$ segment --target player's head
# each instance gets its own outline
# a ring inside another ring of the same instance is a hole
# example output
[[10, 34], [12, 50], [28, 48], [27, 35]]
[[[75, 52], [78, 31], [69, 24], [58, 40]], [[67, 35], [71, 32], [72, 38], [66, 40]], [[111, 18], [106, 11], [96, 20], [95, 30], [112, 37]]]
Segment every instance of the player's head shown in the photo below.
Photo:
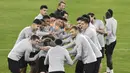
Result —
[[48, 7], [46, 6], [48, 5], [41, 5], [40, 8], [40, 12], [43, 16], [47, 14]]
[[108, 19], [112, 17], [109, 11], [108, 10], [105, 14], [107, 20]]
[[81, 19], [84, 17], [78, 17], [77, 20], [77, 25], [80, 29], [81, 27]]
[[56, 20], [55, 24], [58, 26], [64, 25], [63, 24], [63, 18], [59, 16], [59, 17], [56, 18]]
[[65, 8], [66, 3], [64, 1], [60, 1], [58, 5], [58, 9], [62, 10], [66, 9]]
[[36, 19], [33, 21], [32, 28], [34, 30], [35, 30], [39, 29], [42, 25], [42, 21], [38, 19]]
[[70, 32], [72, 36], [72, 38], [75, 38], [80, 31], [80, 28], [76, 27], [78, 26], [73, 26], [70, 28]]
[[62, 40], [60, 39], [56, 39], [55, 42], [56, 45], [62, 45]]
[[37, 45], [39, 43], [39, 39], [40, 39], [38, 36], [34, 35], [32, 35], [30, 39], [32, 44], [35, 45]]
[[45, 21], [42, 19], [41, 18], [42, 26], [45, 26]]
[[50, 13], [49, 15], [50, 17], [50, 21], [51, 23], [55, 22], [56, 18], [56, 15], [54, 13]]
[[84, 30], [88, 28], [89, 26], [89, 19], [87, 18], [82, 18], [81, 21], [81, 28]]
[[50, 17], [47, 15], [46, 14], [43, 18], [43, 20], [44, 20], [46, 25], [50, 25]]
[[91, 12], [87, 14], [90, 18], [90, 22], [93, 22], [95, 18], [95, 14]]
[[108, 9], [108, 11], [111, 15], [112, 18], [113, 15], [113, 10], [112, 9]]
[[82, 15], [83, 18], [87, 18], [89, 21], [90, 23], [90, 19], [91, 20], [89, 15], [87, 14]]

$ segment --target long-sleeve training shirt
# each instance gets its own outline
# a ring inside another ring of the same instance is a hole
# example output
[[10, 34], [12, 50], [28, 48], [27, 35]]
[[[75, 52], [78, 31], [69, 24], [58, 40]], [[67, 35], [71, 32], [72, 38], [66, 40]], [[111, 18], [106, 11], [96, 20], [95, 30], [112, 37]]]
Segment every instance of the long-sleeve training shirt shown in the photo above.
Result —
[[82, 33], [84, 36], [88, 36], [98, 48], [100, 51], [102, 49], [100, 45], [97, 37], [96, 30], [93, 29], [89, 26], [87, 29], [82, 32]]
[[[103, 31], [105, 27], [102, 21], [103, 20], [98, 20], [96, 19], [94, 24], [97, 30], [98, 28], [98, 30], [103, 29]], [[102, 47], [106, 46], [105, 45], [104, 35], [102, 34], [97, 32], [97, 37], [99, 42], [101, 46]]]
[[112, 16], [112, 18], [106, 19], [106, 31], [108, 32], [108, 36], [106, 38], [106, 44], [108, 45], [116, 40], [116, 33], [117, 27], [117, 23], [116, 18], [115, 20]]
[[36, 49], [33, 49], [31, 42], [30, 43], [29, 39], [23, 39], [23, 40], [19, 42], [19, 43], [15, 45], [8, 55], [8, 59], [9, 58], [15, 61], [19, 61], [23, 55], [24, 57], [25, 55], [25, 61], [34, 61], [36, 58], [37, 60], [38, 54], [31, 58], [30, 57], [30, 53], [34, 51]]
[[[89, 63], [95, 62], [97, 59], [96, 60], [96, 55], [94, 53], [92, 48], [90, 44], [84, 35], [80, 34], [79, 33], [76, 37], [75, 42], [76, 46], [73, 48], [75, 49], [77, 54], [76, 55], [74, 59], [74, 62], [79, 59], [81, 58], [81, 60], [82, 60], [84, 64]], [[73, 52], [75, 52], [74, 50]], [[71, 53], [72, 53], [72, 52], [71, 51]]]
[[65, 60], [68, 64], [72, 65], [73, 63], [73, 62], [70, 56], [69, 55], [68, 51], [64, 48], [60, 46], [57, 46], [53, 47], [49, 50], [47, 54], [44, 62], [45, 64], [49, 64], [49, 72], [60, 71], [65, 71], [64, 68], [64, 64]]
[[32, 33], [32, 29], [31, 26], [27, 26], [29, 27], [25, 27], [20, 33], [15, 44], [19, 43], [20, 41], [26, 38], [30, 38], [34, 33], [33, 31]]

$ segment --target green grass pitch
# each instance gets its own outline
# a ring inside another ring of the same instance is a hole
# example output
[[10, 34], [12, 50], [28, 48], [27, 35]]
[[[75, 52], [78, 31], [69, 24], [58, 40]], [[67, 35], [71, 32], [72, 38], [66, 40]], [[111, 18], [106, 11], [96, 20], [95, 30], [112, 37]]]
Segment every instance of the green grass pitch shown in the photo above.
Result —
[[[130, 73], [130, 11], [130, 0], [65, 0], [66, 2], [66, 9], [69, 13], [69, 19], [71, 23], [75, 24], [76, 22], [76, 18], [81, 15], [89, 12], [93, 12], [95, 13], [97, 18], [100, 19], [103, 17], [107, 9], [109, 8], [113, 9], [114, 13], [114, 17], [116, 18], [118, 22], [117, 37], [117, 43], [113, 56], [114, 68], [114, 72], [117, 73]], [[0, 0], [0, 73], [10, 73], [8, 69], [7, 60], [7, 56], [10, 50], [13, 46], [15, 42], [20, 31], [25, 27], [31, 25], [32, 22], [35, 16], [38, 15], [40, 5], [44, 4], [48, 5], [49, 9], [48, 8], [48, 13], [53, 12], [56, 10], [57, 6], [57, 4], [59, 0]], [[74, 73], [75, 66], [68, 66], [68, 65], [64, 68], [66, 68], [66, 73]], [[102, 62], [103, 62], [103, 64], [102, 73], [105, 71], [106, 67], [105, 57]]]

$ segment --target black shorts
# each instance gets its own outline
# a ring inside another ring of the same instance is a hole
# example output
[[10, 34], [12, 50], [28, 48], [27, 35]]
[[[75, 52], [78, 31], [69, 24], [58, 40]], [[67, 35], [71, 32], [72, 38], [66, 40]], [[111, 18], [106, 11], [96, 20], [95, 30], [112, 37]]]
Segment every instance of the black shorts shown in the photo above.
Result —
[[29, 62], [25, 61], [24, 56], [23, 56], [19, 61], [20, 68], [24, 68], [27, 67], [27, 63]]
[[8, 58], [8, 65], [9, 69], [11, 72], [12, 73], [20, 73], [20, 71], [19, 62], [17, 61], [11, 60], [13, 59]]
[[48, 72], [51, 73], [66, 73], [63, 71], [55, 71], [53, 72]]
[[102, 54], [102, 58], [104, 58], [104, 49], [106, 48], [102, 47], [102, 50], [100, 50]]
[[77, 65], [76, 63], [75, 73], [83, 73], [84, 64], [83, 63], [81, 60], [78, 60]]
[[116, 44], [116, 41], [112, 42], [111, 44], [107, 45], [105, 45], [105, 54], [108, 55], [106, 54], [112, 55]]
[[94, 73], [95, 67], [95, 62], [90, 63], [84, 64], [84, 72], [82, 73]]
[[93, 73], [98, 73], [99, 71], [101, 61], [102, 57], [96, 59], [98, 60], [95, 62], [95, 71], [94, 69], [95, 72]]
[[44, 65], [44, 63], [45, 57], [43, 56], [39, 58], [39, 72], [48, 72], [49, 65]]

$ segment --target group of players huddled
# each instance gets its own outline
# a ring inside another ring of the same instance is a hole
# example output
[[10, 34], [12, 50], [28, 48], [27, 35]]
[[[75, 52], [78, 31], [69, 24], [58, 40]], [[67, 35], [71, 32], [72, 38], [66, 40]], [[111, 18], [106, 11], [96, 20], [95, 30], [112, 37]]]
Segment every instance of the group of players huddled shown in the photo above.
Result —
[[[114, 73], [113, 71], [112, 56], [116, 42], [116, 36], [117, 22], [114, 18], [112, 9], [108, 9], [105, 14], [104, 19], [103, 21], [98, 19], [96, 19], [95, 14], [91, 12], [83, 15], [77, 18], [77, 24], [70, 24], [68, 20], [69, 15], [67, 11], [65, 11], [65, 7], [66, 3], [64, 1], [60, 1], [59, 3], [56, 11], [48, 15], [47, 13], [48, 7], [45, 5], [41, 5], [40, 8], [40, 12], [38, 16], [36, 16], [32, 24], [32, 25], [26, 27], [21, 31], [15, 44], [11, 51], [9, 52], [8, 57], [8, 66], [11, 73], [26, 73], [26, 69], [30, 69], [30, 73], [65, 73], [64, 64], [65, 63], [72, 65], [76, 63], [75, 72], [76, 73], [100, 73], [101, 65], [102, 67], [101, 61], [104, 57], [104, 53], [105, 51], [107, 67], [106, 72], [107, 73]], [[74, 57], [73, 61], [70, 56], [74, 56]], [[29, 64], [30, 68], [26, 68]]]

